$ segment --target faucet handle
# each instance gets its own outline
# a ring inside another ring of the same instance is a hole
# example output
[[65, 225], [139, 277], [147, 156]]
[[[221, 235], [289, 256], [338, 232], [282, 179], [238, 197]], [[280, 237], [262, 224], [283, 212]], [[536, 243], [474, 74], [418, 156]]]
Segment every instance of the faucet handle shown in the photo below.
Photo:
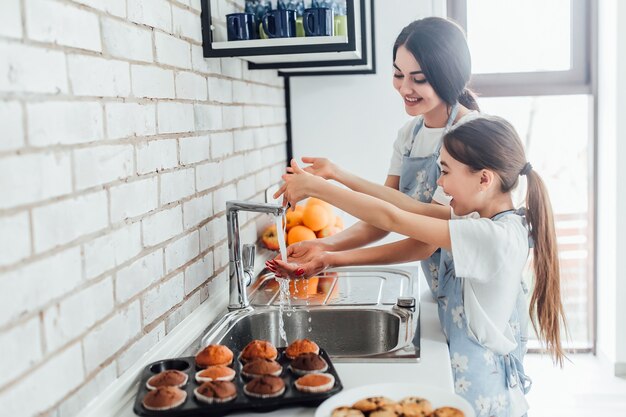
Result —
[[244, 244], [242, 249], [242, 253], [243, 267], [244, 271], [252, 272], [254, 270], [255, 256], [255, 244]]

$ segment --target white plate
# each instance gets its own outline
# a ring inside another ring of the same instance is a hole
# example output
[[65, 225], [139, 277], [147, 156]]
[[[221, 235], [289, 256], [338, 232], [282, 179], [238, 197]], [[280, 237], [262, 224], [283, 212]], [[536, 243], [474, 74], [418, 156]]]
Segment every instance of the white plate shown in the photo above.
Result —
[[315, 413], [315, 417], [330, 417], [332, 410], [340, 406], [350, 406], [355, 402], [361, 399], [373, 396], [384, 396], [394, 400], [400, 400], [405, 397], [410, 396], [415, 396], [424, 398], [430, 401], [434, 409], [435, 408], [446, 406], [456, 407], [464, 412], [466, 417], [475, 417], [475, 414], [470, 404], [464, 399], [458, 395], [452, 392], [432, 387], [414, 384], [391, 383], [368, 385], [345, 390], [329, 398], [318, 407]]

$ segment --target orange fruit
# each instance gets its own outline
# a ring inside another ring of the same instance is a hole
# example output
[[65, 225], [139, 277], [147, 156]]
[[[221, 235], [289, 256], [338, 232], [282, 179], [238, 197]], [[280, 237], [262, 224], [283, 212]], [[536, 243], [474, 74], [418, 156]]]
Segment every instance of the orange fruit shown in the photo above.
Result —
[[288, 231], [293, 227], [302, 224], [303, 211], [288, 211], [286, 214], [286, 230]]
[[264, 230], [262, 234], [261, 239], [263, 243], [268, 249], [273, 250], [278, 250], [279, 248], [278, 237], [276, 229], [276, 225], [270, 225]]
[[326, 227], [329, 223], [329, 217], [328, 213], [326, 209], [320, 205], [310, 205], [305, 208], [302, 219], [303, 224], [313, 231], [316, 232]]
[[287, 235], [287, 241], [288, 245], [290, 245], [301, 241], [312, 240], [316, 239], [315, 233], [310, 229], [302, 225], [298, 225], [291, 228]]
[[309, 207], [314, 205], [318, 205], [325, 208], [329, 216], [329, 224], [334, 224], [334, 220], [335, 216], [332, 205], [320, 199], [312, 197], [310, 197], [307, 201], [306, 206], [304, 207]]
[[305, 208], [305, 206], [301, 205], [296, 205], [295, 210], [296, 211], [303, 212]]
[[316, 235], [319, 238], [323, 238], [334, 235], [340, 232], [341, 231], [340, 229], [333, 225], [329, 225], [322, 229], [317, 232]]

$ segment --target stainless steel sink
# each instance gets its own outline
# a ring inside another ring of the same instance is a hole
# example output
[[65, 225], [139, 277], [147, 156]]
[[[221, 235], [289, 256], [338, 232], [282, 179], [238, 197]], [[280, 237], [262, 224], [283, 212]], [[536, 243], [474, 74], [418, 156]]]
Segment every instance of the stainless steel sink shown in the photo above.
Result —
[[[414, 361], [419, 358], [419, 307], [409, 305], [416, 290], [411, 275], [401, 270], [382, 268], [374, 269], [358, 268], [332, 270], [319, 276], [317, 291], [309, 291], [308, 295], [292, 300], [292, 310], [283, 313], [284, 327], [289, 342], [295, 339], [308, 338], [315, 341], [329, 353], [334, 361], [387, 361], [391, 360]], [[249, 291], [251, 307], [230, 312], [217, 322], [201, 340], [202, 347], [212, 343], [222, 343], [240, 351], [252, 339], [268, 340], [278, 347], [286, 345], [279, 335], [280, 310], [277, 306], [277, 289], [271, 273], [260, 277]], [[397, 303], [398, 299], [410, 302], [407, 307], [404, 302]]]

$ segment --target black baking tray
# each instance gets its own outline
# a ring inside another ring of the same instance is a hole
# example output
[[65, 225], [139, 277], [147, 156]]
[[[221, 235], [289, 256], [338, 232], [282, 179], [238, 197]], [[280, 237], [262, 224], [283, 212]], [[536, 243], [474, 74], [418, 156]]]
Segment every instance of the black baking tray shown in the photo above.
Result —
[[[236, 377], [232, 382], [237, 386], [237, 397], [229, 402], [218, 404], [207, 404], [199, 401], [195, 398], [194, 391], [200, 385], [195, 379], [195, 373], [203, 369], [197, 367], [195, 363], [195, 357], [182, 357], [163, 360], [152, 363], [145, 367], [142, 373], [133, 410], [137, 415], [149, 417], [156, 416], [180, 417], [193, 416], [222, 416], [234, 411], [244, 411], [267, 412], [286, 407], [295, 406], [316, 406], [343, 389], [341, 381], [325, 349], [320, 349], [320, 355], [328, 364], [329, 369], [325, 372], [331, 374], [335, 377], [335, 385], [330, 391], [319, 393], [304, 393], [297, 390], [294, 383], [299, 376], [290, 371], [288, 367], [291, 361], [284, 353], [286, 348], [277, 348], [278, 352], [277, 360], [283, 367], [283, 371], [280, 376], [285, 382], [285, 392], [280, 396], [272, 398], [262, 399], [249, 397], [243, 392], [243, 387], [250, 380], [241, 375], [242, 363], [238, 360], [239, 352], [233, 351], [235, 358], [231, 366], [236, 372]], [[187, 398], [182, 405], [173, 409], [160, 411], [150, 410], [143, 407], [142, 400], [149, 391], [146, 387], [147, 380], [163, 370], [175, 369], [186, 373], [189, 377], [187, 384], [183, 388], [187, 393]]]

